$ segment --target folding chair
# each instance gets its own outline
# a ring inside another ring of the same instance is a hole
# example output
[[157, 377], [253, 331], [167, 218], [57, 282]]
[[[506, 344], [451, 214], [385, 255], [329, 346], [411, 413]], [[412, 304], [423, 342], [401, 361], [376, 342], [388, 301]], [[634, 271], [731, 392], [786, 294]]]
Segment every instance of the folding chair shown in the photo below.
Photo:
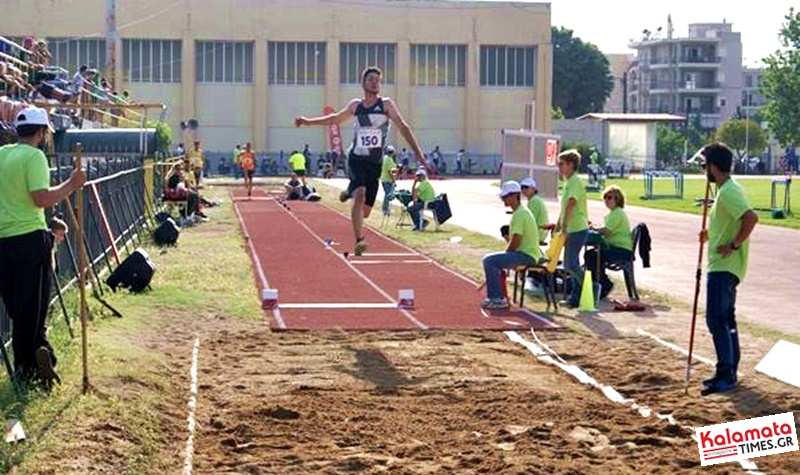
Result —
[[566, 241], [566, 235], [562, 233], [553, 236], [549, 246], [545, 253], [545, 257], [538, 263], [530, 266], [518, 266], [514, 269], [513, 302], [517, 302], [521, 308], [524, 302], [524, 291], [525, 279], [528, 273], [538, 273], [544, 277], [543, 287], [547, 304], [547, 310], [549, 310], [552, 302], [554, 310], [558, 310], [555, 292], [556, 287], [555, 282], [555, 276], [560, 256]]
[[637, 248], [639, 236], [639, 229], [637, 225], [632, 232], [632, 240], [633, 244], [632, 253], [632, 259], [629, 261], [606, 262], [605, 266], [607, 270], [616, 271], [622, 271], [629, 299], [638, 301], [639, 297], [635, 282], [634, 267], [635, 256]]
[[410, 216], [407, 210], [408, 206], [412, 199], [412, 193], [407, 190], [396, 190], [394, 195], [394, 199], [401, 203], [401, 209], [400, 214], [397, 221], [395, 225], [396, 227], [407, 226], [411, 226], [411, 221]]

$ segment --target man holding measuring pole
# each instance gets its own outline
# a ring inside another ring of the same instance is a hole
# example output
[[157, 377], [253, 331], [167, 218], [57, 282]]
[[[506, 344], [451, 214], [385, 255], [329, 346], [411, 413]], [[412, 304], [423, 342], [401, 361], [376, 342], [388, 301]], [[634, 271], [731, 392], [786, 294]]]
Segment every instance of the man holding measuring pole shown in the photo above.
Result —
[[47, 225], [43, 209], [53, 206], [81, 187], [87, 179], [84, 171], [79, 168], [73, 170], [69, 180], [55, 187], [50, 187], [49, 165], [45, 154], [39, 149], [50, 129], [47, 111], [29, 106], [18, 113], [15, 123], [19, 143], [0, 147], [0, 174], [5, 182], [0, 188], [0, 294], [13, 324], [13, 343], [15, 375], [22, 384], [41, 381], [48, 386], [59, 379], [53, 368], [56, 361], [51, 345], [47, 340], [45, 324], [50, 296], [52, 237]]
[[701, 153], [709, 182], [716, 184], [718, 192], [710, 213], [708, 230], [702, 230], [700, 234], [701, 243], [708, 241], [706, 321], [712, 337], [717, 357], [715, 377], [705, 381], [702, 395], [728, 392], [737, 386], [737, 371], [740, 358], [739, 340], [735, 318], [736, 288], [745, 276], [749, 254], [749, 238], [758, 220], [741, 185], [730, 177], [734, 155], [725, 144], [716, 142], [705, 146]]

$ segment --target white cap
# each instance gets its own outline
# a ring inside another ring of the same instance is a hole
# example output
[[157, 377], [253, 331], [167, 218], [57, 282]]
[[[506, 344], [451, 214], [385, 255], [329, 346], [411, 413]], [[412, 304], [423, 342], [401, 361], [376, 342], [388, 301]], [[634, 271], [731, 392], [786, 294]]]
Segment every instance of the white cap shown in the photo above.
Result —
[[502, 183], [501, 191], [498, 197], [503, 198], [513, 193], [521, 193], [521, 188], [519, 183], [515, 181], [509, 181]]
[[536, 188], [536, 182], [534, 178], [530, 177], [523, 179], [520, 183], [520, 187]]
[[388, 145], [386, 148], [386, 152], [389, 153], [393, 153], [395, 152], [395, 148], [391, 145]]
[[415, 174], [417, 176], [422, 176], [427, 177], [427, 174], [425, 170], [421, 168], [417, 170]]
[[34, 125], [47, 126], [52, 131], [54, 130], [50, 124], [48, 114], [44, 109], [32, 106], [30, 106], [23, 109], [17, 114], [15, 122], [15, 127], [19, 127], [25, 125]]

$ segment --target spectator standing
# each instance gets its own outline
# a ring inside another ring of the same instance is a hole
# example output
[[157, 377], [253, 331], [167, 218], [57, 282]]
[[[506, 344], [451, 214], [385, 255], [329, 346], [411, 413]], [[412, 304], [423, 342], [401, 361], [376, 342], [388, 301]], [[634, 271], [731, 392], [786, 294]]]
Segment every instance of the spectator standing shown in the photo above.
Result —
[[394, 160], [395, 150], [393, 146], [389, 145], [386, 149], [386, 153], [383, 158], [381, 176], [380, 178], [384, 192], [384, 197], [382, 205], [382, 211], [384, 216], [388, 216], [391, 214], [390, 209], [390, 203], [394, 196], [394, 191], [396, 176], [396, 164]]
[[23, 383], [43, 382], [47, 387], [60, 380], [54, 369], [57, 360], [46, 337], [46, 320], [50, 295], [52, 252], [53, 240], [46, 223], [43, 209], [54, 206], [82, 186], [86, 179], [85, 171], [74, 168], [68, 180], [56, 187], [50, 187], [50, 173], [46, 156], [39, 148], [44, 142], [50, 128], [47, 112], [35, 107], [28, 107], [18, 113], [15, 122], [19, 143], [0, 147], [0, 175], [5, 180], [0, 189], [0, 294], [13, 324], [13, 343], [15, 375]]

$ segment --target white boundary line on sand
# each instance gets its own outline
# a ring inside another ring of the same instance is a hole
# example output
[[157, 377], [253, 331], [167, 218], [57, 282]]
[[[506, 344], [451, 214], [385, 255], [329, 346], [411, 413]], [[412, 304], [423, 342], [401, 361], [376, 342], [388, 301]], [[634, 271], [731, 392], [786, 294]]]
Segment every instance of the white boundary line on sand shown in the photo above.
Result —
[[[261, 301], [261, 290], [270, 288], [267, 280], [259, 257], [254, 247], [250, 234], [238, 208], [238, 206], [234, 201], [233, 205], [242, 230], [250, 250], [251, 258], [255, 264], [260, 281], [262, 286], [259, 290], [259, 301]], [[273, 316], [280, 329], [286, 329], [286, 325], [282, 318], [279, 308], [272, 308]]]
[[189, 433], [186, 444], [183, 475], [192, 475], [194, 447], [194, 435], [196, 423], [195, 416], [195, 412], [197, 404], [197, 369], [200, 339], [199, 337], [195, 339], [192, 355], [192, 362], [190, 372], [190, 395], [188, 404], [189, 410], [189, 414], [187, 420]]
[[[598, 389], [612, 402], [629, 407], [637, 412], [643, 417], [647, 418], [655, 415], [658, 419], [667, 421], [671, 424], [679, 425], [693, 434], [692, 439], [696, 440], [695, 429], [678, 423], [670, 414], [665, 415], [655, 412], [647, 406], [641, 406], [631, 398], [625, 398], [613, 387], [599, 383], [579, 367], [565, 362], [555, 351], [547, 347], [547, 351], [535, 343], [523, 338], [516, 330], [503, 332], [510, 340], [527, 348], [538, 360], [555, 366], [575, 378], [581, 383]], [[767, 475], [758, 470], [756, 464], [747, 458], [737, 461], [744, 470], [750, 475]]]
[[[340, 259], [355, 273], [395, 306], [398, 306], [398, 301], [393, 298], [383, 289], [353, 265], [351, 262], [338, 252], [331, 248], [327, 249]], [[304, 222], [291, 212], [282, 207], [279, 208], [286, 213], [299, 224], [318, 241], [322, 246], [326, 242], [317, 234]], [[428, 329], [429, 327], [417, 319], [409, 312], [404, 308], [397, 308], [403, 315], [420, 329]]]
[[[479, 284], [468, 277], [461, 274], [433, 259], [394, 239], [381, 233], [374, 228], [364, 225], [379, 237], [399, 246], [409, 251], [408, 255], [414, 255], [429, 259], [430, 263], [439, 268], [477, 287]], [[545, 324], [549, 327], [559, 327], [555, 323], [527, 309], [521, 309], [528, 315]], [[335, 209], [323, 204], [328, 209], [346, 218], [347, 216]], [[487, 314], [482, 312], [486, 318], [491, 318]], [[370, 255], [366, 253], [364, 255]]]
[[396, 309], [398, 305], [391, 303], [279, 303], [279, 308], [290, 309]]
[[[637, 329], [636, 333], [643, 336], [646, 336], [663, 345], [669, 348], [686, 356], [690, 353], [686, 350], [676, 345], [666, 341], [650, 333], [641, 329]], [[715, 366], [715, 363], [709, 359], [695, 354], [694, 353], [692, 358], [711, 366]]]

